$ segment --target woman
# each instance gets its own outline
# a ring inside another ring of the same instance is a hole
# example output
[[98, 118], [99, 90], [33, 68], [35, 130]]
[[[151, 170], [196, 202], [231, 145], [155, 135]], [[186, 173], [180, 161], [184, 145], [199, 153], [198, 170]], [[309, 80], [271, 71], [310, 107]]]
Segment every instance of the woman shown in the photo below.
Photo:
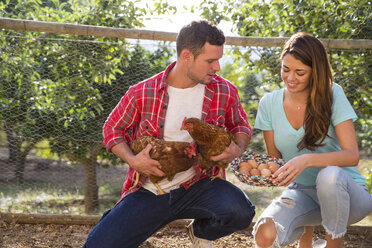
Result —
[[255, 128], [262, 130], [264, 137], [268, 154], [286, 160], [286, 164], [273, 174], [273, 180], [281, 186], [288, 186], [279, 198], [275, 199], [265, 210], [259, 218], [254, 228], [253, 232], [257, 246], [262, 247], [283, 247], [292, 243], [302, 237], [299, 243], [300, 247], [312, 247], [312, 226], [322, 224], [326, 231], [327, 247], [342, 247], [343, 239], [346, 232], [347, 225], [358, 222], [372, 211], [372, 198], [365, 186], [365, 180], [356, 167], [359, 161], [359, 156], [356, 136], [353, 124], [357, 117], [340, 86], [332, 81], [331, 67], [324, 47], [318, 39], [308, 33], [297, 33], [287, 41], [281, 55], [282, 64], [281, 76], [286, 88], [265, 95], [260, 102], [255, 124]]

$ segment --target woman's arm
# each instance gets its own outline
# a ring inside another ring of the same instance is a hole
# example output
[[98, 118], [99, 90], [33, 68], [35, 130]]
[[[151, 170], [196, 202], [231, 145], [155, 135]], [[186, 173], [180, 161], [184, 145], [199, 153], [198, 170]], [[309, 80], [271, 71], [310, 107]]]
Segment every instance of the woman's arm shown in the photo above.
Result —
[[340, 145], [340, 150], [332, 152], [322, 153], [317, 153], [305, 154], [294, 158], [289, 161], [277, 171], [272, 175], [275, 179], [274, 182], [280, 181], [282, 178], [286, 178], [278, 186], [288, 185], [293, 182], [302, 171], [309, 167], [325, 167], [330, 165], [345, 166], [354, 166], [358, 165], [359, 159], [359, 154], [355, 131], [354, 126], [352, 120], [347, 120], [342, 122], [335, 126], [336, 135]]
[[279, 158], [282, 158], [282, 154], [280, 152], [276, 147], [274, 141], [274, 131], [272, 130], [268, 131], [263, 131], [263, 135], [265, 142], [267, 153], [268, 155]]
[[359, 155], [358, 146], [354, 126], [352, 120], [348, 120], [338, 124], [335, 128], [336, 133], [341, 149], [342, 150], [327, 153], [309, 154], [303, 155], [303, 159], [305, 164], [309, 167], [324, 167], [329, 165], [346, 166], [357, 166], [359, 162]]

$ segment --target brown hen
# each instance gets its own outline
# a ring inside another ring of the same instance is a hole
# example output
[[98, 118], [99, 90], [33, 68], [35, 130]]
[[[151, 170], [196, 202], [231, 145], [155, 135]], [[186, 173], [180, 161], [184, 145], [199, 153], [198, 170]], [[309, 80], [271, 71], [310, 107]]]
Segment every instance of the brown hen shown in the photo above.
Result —
[[[150, 181], [156, 186], [159, 191], [159, 194], [164, 194], [164, 192], [157, 183], [165, 178], [171, 181], [175, 175], [180, 172], [184, 171], [188, 169], [193, 165], [195, 157], [195, 149], [192, 143], [172, 141], [167, 141], [153, 137], [149, 136], [141, 136], [134, 140], [131, 147], [134, 153], [137, 154], [143, 150], [148, 144], [152, 144], [152, 148], [149, 153], [150, 157], [155, 160], [159, 161], [160, 165], [159, 169], [163, 171], [166, 175], [161, 177], [153, 175], [149, 176]], [[139, 179], [139, 175], [137, 171], [135, 186]]]
[[219, 155], [224, 152], [227, 147], [231, 144], [231, 141], [237, 142], [236, 138], [231, 133], [227, 131], [223, 128], [213, 124], [210, 124], [197, 118], [185, 118], [180, 129], [188, 131], [190, 135], [194, 140], [197, 146], [199, 152], [198, 157], [198, 163], [205, 171], [215, 166], [221, 168], [217, 176], [212, 179], [219, 177], [223, 179], [221, 174], [223, 169], [227, 168], [228, 164], [221, 161], [214, 161], [209, 158], [213, 156]]

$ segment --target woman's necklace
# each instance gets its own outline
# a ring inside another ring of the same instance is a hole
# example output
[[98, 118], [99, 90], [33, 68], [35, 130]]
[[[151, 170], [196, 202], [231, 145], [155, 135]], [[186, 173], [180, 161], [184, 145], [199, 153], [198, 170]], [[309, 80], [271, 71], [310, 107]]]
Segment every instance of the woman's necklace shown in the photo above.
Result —
[[299, 104], [296, 108], [298, 109], [296, 110], [299, 110], [305, 106], [306, 108], [306, 104], [302, 104], [300, 106]]
[[294, 103], [295, 101], [291, 99], [291, 95], [287, 94], [286, 90], [284, 93], [284, 100], [287, 100], [288, 104], [288, 106], [292, 106], [292, 108], [297, 109], [295, 110], [300, 111], [302, 109], [306, 108], [307, 104], [306, 102], [301, 104], [296, 104]]

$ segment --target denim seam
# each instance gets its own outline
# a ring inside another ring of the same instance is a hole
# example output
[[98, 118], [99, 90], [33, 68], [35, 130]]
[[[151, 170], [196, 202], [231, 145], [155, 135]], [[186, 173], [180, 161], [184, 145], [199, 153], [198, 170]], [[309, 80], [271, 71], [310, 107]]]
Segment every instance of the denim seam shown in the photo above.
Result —
[[[289, 227], [287, 228], [290, 230], [293, 224], [293, 221], [294, 223], [297, 219], [305, 217], [312, 214], [312, 213], [317, 211], [313, 210], [310, 210], [312, 211], [309, 211], [302, 215], [297, 217], [298, 218], [293, 219], [293, 220]], [[296, 242], [295, 241], [290, 244], [288, 244], [284, 246], [283, 247], [287, 246], [287, 245], [292, 245]], [[286, 240], [288, 243], [288, 235], [286, 235]], [[274, 221], [276, 224], [275, 220]]]
[[[336, 213], [337, 213], [335, 222], [334, 231], [330, 231], [330, 228], [325, 225], [322, 220], [322, 225], [327, 233], [332, 235], [332, 239], [336, 239], [341, 237], [344, 236], [347, 231], [347, 228], [345, 228], [345, 231], [338, 234], [336, 234], [337, 227], [339, 227], [339, 224], [341, 217], [340, 218], [341, 211], [337, 211], [341, 208], [339, 207], [343, 201], [339, 199], [341, 198], [336, 194], [336, 200], [337, 204], [336, 206], [337, 210]], [[336, 185], [338, 185], [342, 188], [344, 188], [344, 185], [338, 182], [336, 182]]]

